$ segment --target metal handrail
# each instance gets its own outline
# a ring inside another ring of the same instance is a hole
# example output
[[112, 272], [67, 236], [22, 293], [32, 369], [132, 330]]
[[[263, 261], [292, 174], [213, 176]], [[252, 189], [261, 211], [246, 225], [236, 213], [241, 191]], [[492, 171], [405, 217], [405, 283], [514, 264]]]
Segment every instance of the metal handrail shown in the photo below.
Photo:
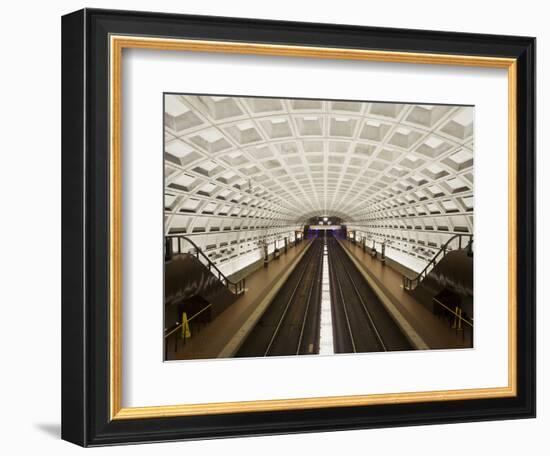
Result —
[[[183, 240], [192, 245], [196, 253], [195, 256], [198, 258], [202, 258], [206, 261], [206, 265], [210, 271], [216, 273], [218, 278], [232, 293], [237, 295], [243, 293], [245, 290], [245, 277], [236, 282], [232, 282], [208, 257], [190, 238], [184, 235], [167, 235], [165, 245], [165, 259], [170, 259], [176, 253], [180, 254], [187, 253], [182, 251], [182, 245], [181, 241]], [[177, 253], [173, 249], [173, 244], [172, 239], [177, 239]]]
[[436, 265], [440, 256], [445, 257], [446, 253], [452, 250], [448, 248], [448, 247], [451, 242], [458, 238], [459, 242], [458, 250], [462, 250], [462, 238], [464, 237], [469, 239], [466, 246], [469, 254], [472, 252], [473, 236], [472, 234], [465, 234], [459, 233], [451, 237], [440, 249], [432, 258], [421, 272], [416, 277], [412, 278], [403, 275], [403, 288], [407, 290], [414, 290]]
[[474, 325], [472, 320], [465, 319], [462, 315], [455, 310], [452, 309], [436, 298], [433, 298], [433, 302], [434, 301], [438, 304], [445, 309], [456, 318], [460, 320], [468, 325], [473, 328]]
[[[165, 331], [165, 336], [163, 337], [167, 338], [171, 335], [183, 327], [183, 322], [181, 322], [170, 328], [166, 330]], [[187, 323], [189, 323], [194, 319], [204, 312], [208, 309], [212, 307], [212, 304], [208, 304], [208, 305], [187, 319]]]

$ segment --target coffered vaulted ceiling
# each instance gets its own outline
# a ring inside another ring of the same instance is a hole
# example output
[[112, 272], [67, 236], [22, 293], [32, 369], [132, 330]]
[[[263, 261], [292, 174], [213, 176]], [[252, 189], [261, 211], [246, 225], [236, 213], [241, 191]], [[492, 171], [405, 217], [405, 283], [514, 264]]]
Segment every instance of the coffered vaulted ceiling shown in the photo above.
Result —
[[281, 228], [300, 225], [311, 216], [339, 216], [349, 225], [375, 232], [382, 236], [424, 241], [439, 244], [452, 232], [473, 232], [473, 107], [263, 98], [240, 98], [221, 96], [190, 96], [170, 94], [165, 96], [165, 233], [200, 234]]

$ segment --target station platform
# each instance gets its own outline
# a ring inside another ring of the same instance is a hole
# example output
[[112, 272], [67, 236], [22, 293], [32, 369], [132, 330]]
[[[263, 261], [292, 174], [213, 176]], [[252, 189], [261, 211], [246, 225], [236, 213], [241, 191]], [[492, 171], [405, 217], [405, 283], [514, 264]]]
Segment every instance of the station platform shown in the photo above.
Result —
[[177, 350], [170, 343], [168, 347], [167, 358], [171, 361], [177, 360], [223, 358], [231, 357], [236, 353], [241, 343], [257, 322], [277, 292], [294, 269], [311, 244], [310, 240], [306, 239], [295, 246], [289, 248], [286, 253], [282, 251], [279, 257], [270, 261], [266, 267], [261, 266], [246, 276], [245, 292], [232, 304], [212, 321], [198, 332], [192, 334], [191, 338], [180, 341]]
[[387, 305], [406, 326], [405, 330], [413, 340], [416, 336], [415, 347], [426, 349], [441, 349], [472, 348], [472, 343], [470, 337], [463, 337], [463, 334], [449, 327], [447, 322], [434, 315], [428, 305], [418, 301], [402, 288], [402, 274], [391, 267], [372, 257], [369, 251], [364, 252], [361, 246], [353, 244], [350, 240], [341, 240], [340, 242], [344, 247], [346, 252], [350, 255], [369, 282], [373, 282], [383, 294]]

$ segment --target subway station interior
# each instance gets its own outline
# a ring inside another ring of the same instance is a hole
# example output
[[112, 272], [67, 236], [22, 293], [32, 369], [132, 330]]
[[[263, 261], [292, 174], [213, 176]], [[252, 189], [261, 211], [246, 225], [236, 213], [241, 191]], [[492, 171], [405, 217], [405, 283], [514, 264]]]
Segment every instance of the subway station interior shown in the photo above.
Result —
[[315, 355], [437, 349], [465, 349], [474, 347], [473, 261], [474, 257], [474, 107], [466, 106], [173, 94], [164, 94], [164, 357], [166, 361], [216, 358]]

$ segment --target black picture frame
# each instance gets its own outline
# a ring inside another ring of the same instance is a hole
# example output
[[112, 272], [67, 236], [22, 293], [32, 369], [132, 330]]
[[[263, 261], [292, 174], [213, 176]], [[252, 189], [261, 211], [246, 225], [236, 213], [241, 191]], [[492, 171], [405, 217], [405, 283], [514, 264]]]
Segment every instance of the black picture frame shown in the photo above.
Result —
[[[535, 39], [528, 37], [488, 35], [215, 17], [90, 9], [85, 9], [64, 16], [62, 20], [62, 438], [81, 446], [91, 446], [160, 441], [403, 426], [535, 417], [535, 64]], [[517, 62], [517, 394], [513, 397], [309, 409], [136, 419], [111, 420], [110, 404], [109, 298], [110, 294], [109, 204], [109, 36], [113, 34], [322, 47], [514, 58]]]

